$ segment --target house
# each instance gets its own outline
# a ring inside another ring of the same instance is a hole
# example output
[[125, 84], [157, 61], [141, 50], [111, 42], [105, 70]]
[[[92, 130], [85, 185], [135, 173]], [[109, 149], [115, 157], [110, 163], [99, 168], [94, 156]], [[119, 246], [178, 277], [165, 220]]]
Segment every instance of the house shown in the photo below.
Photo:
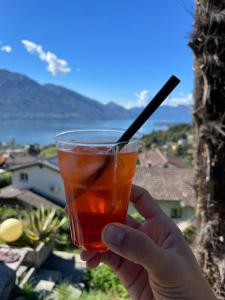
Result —
[[12, 150], [7, 150], [4, 155], [6, 159], [5, 165], [4, 167], [8, 169], [12, 167], [17, 165], [21, 165], [29, 162], [33, 162], [36, 158], [36, 157], [27, 153], [27, 150], [21, 149], [14, 149]]
[[152, 196], [156, 200], [159, 205], [168, 216], [177, 221], [183, 221], [188, 219], [194, 216], [195, 212], [195, 196], [193, 186], [194, 177], [192, 168], [151, 168], [137, 167], [136, 174], [134, 180], [134, 184], [144, 187]]
[[155, 149], [150, 150], [140, 153], [138, 157], [139, 158], [139, 162], [141, 167], [170, 167], [183, 168], [187, 168], [187, 165], [180, 159], [175, 156], [163, 153], [160, 149], [157, 148]]
[[65, 206], [65, 197], [63, 181], [60, 175], [59, 170], [57, 157], [53, 157], [46, 159], [40, 159], [12, 167], [9, 169], [12, 173], [12, 185], [14, 189], [19, 190], [29, 190], [48, 199], [53, 202], [61, 206]]
[[60, 206], [58, 203], [51, 201], [48, 200], [50, 199], [43, 196], [42, 196], [31, 190], [26, 190], [17, 189], [11, 185], [0, 189], [0, 203], [8, 205], [18, 207], [16, 206], [28, 208], [32, 207], [37, 208], [41, 206], [46, 207], [44, 208], [54, 207], [56, 208]]
[[[150, 192], [153, 197], [163, 209], [167, 215], [176, 220], [186, 220], [195, 214], [195, 198], [193, 188], [193, 170], [190, 168], [168, 168], [154, 167], [150, 168], [142, 167], [138, 167], [134, 179], [134, 183], [143, 187]], [[11, 168], [12, 174], [12, 182], [11, 193], [16, 193], [21, 195], [16, 197], [21, 200], [24, 195], [29, 195], [24, 192], [34, 193], [31, 195], [34, 202], [36, 194], [59, 206], [65, 206], [65, 198], [63, 182], [59, 170], [57, 157], [52, 157], [47, 159], [41, 159]], [[129, 211], [133, 212], [132, 205]], [[7, 189], [4, 193], [7, 194]]]

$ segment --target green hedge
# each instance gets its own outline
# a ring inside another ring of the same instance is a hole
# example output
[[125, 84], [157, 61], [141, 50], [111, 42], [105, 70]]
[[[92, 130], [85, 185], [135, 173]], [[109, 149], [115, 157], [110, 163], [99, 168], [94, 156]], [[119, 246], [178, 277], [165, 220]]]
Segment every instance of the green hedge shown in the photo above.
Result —
[[2, 188], [11, 184], [12, 180], [12, 176], [10, 172], [4, 172], [6, 173], [1, 173], [0, 176], [0, 188]]

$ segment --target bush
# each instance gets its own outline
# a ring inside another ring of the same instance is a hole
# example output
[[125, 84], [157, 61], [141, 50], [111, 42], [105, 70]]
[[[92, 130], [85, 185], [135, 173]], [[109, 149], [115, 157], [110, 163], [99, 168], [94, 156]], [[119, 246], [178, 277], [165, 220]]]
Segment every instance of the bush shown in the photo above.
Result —
[[0, 188], [2, 188], [11, 184], [12, 180], [12, 176], [10, 172], [7, 172], [0, 174]]
[[127, 292], [123, 286], [121, 284], [116, 274], [107, 266], [103, 265], [95, 269], [87, 270], [86, 286], [88, 290], [100, 291], [106, 293], [110, 293], [115, 296], [119, 296], [120, 298], [118, 299], [129, 299]]
[[0, 205], [0, 222], [2, 222], [7, 219], [10, 218], [15, 218], [19, 219], [25, 216], [26, 215], [26, 211], [24, 210], [19, 210], [18, 207], [13, 207], [6, 205]]
[[183, 231], [183, 233], [185, 240], [189, 243], [187, 244], [192, 244], [194, 242], [196, 235], [196, 227], [192, 225], [188, 227]]

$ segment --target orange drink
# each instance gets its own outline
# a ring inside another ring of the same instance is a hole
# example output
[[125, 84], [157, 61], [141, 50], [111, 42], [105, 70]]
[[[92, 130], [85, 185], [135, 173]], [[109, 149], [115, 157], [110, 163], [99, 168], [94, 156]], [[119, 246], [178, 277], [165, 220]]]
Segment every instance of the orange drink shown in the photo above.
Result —
[[[130, 196], [132, 181], [135, 171], [137, 156], [137, 148], [138, 140], [134, 139], [122, 147], [115, 142], [117, 132], [118, 138], [122, 131], [96, 130], [69, 132], [71, 142], [61, 141], [64, 139], [68, 140], [68, 133], [63, 133], [57, 136], [56, 140], [59, 163], [61, 173], [64, 183], [67, 205], [67, 209], [70, 225], [72, 240], [74, 244], [86, 250], [93, 251], [103, 251], [108, 250], [101, 240], [101, 232], [105, 225], [112, 222], [117, 222], [124, 223], [127, 212]], [[103, 136], [104, 131], [104, 145], [102, 140]], [[92, 143], [92, 139], [96, 140]], [[99, 132], [101, 133], [99, 138]]]

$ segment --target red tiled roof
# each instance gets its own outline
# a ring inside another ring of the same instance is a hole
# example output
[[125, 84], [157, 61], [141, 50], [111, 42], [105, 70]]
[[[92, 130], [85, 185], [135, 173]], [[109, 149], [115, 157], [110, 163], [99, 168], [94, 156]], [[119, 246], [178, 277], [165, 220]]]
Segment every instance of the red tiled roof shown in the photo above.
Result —
[[7, 159], [3, 154], [0, 154], [0, 166], [5, 164], [5, 163]]
[[152, 167], [165, 164], [167, 161], [166, 159], [159, 149], [155, 149], [153, 150], [146, 151], [144, 152], [139, 154], [139, 159], [141, 166], [147, 167], [150, 166]]
[[186, 163], [182, 160], [176, 157], [177, 156], [169, 155], [167, 153], [166, 158], [168, 162], [168, 164], [170, 164], [178, 168], [186, 168], [188, 167]]
[[166, 200], [181, 201], [185, 205], [194, 207], [196, 202], [195, 197], [193, 186], [194, 179], [193, 172], [192, 168], [149, 168], [137, 167], [136, 174], [133, 183], [143, 187], [150, 192], [151, 195], [157, 200]]
[[162, 167], [166, 165], [171, 165], [178, 168], [185, 168], [188, 166], [182, 160], [172, 155], [162, 153], [159, 149], [152, 149], [139, 154], [139, 158], [140, 164], [142, 167]]

